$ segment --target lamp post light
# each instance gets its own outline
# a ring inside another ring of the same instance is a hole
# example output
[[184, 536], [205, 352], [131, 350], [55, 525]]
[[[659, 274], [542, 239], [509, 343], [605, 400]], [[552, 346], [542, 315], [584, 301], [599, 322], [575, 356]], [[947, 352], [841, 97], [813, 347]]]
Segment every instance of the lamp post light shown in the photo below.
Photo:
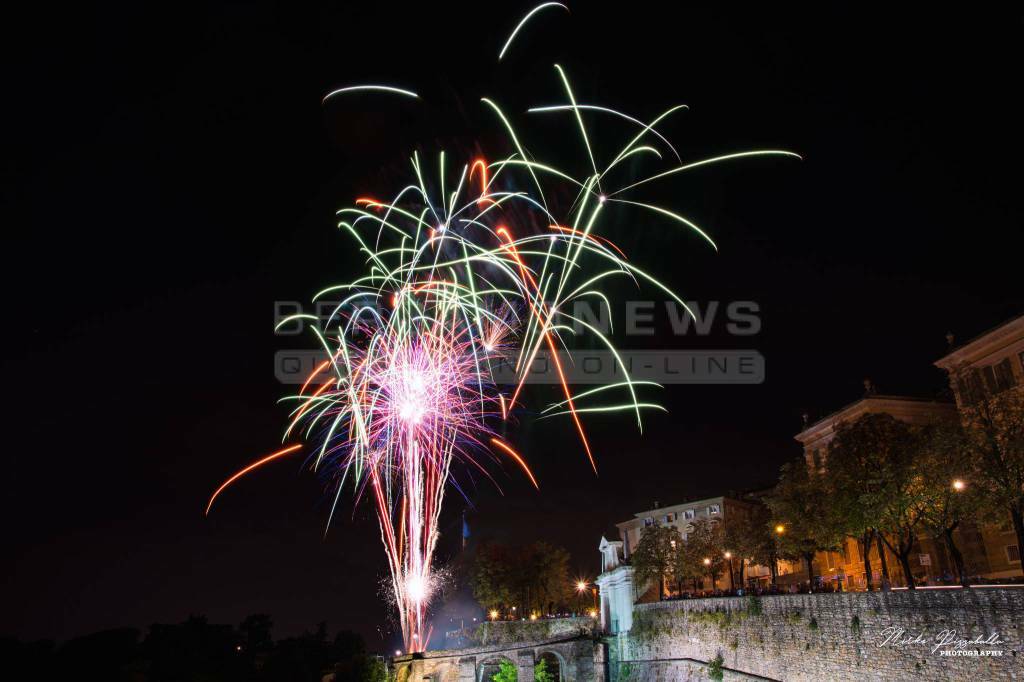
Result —
[[[962, 589], [970, 589], [971, 585], [965, 573], [962, 556], [955, 560], [957, 570], [959, 574], [960, 581]], [[966, 487], [965, 481], [959, 478], [952, 481], [951, 486], [955, 493], [962, 493]], [[952, 531], [947, 531], [947, 538], [951, 547], [953, 546]]]
[[587, 583], [582, 580], [578, 580], [575, 587], [578, 595], [577, 599], [577, 603], [578, 611], [582, 613], [582, 601], [583, 595], [587, 589]]
[[734, 571], [732, 559], [732, 553], [729, 551], [724, 552], [724, 557], [728, 562], [729, 566], [730, 582], [730, 590], [733, 591], [735, 590], [734, 577]]
[[[772, 585], [775, 586], [778, 574], [780, 570], [779, 551], [777, 540], [773, 545], [775, 551], [775, 555], [773, 559], [775, 566], [775, 577], [774, 575]], [[777, 524], [774, 528], [776, 536], [782, 536], [785, 532], [786, 528], [783, 524]]]

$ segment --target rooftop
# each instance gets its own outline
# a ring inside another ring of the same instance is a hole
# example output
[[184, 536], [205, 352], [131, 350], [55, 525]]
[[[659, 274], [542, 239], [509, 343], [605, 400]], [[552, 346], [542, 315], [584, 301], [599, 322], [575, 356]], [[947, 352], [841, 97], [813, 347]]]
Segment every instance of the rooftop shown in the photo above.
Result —
[[1024, 333], [1024, 315], [1020, 315], [985, 331], [962, 344], [953, 348], [944, 356], [933, 363], [943, 369], [947, 369], [985, 351], [990, 351], [989, 346], [997, 345], [1003, 342], [1011, 342], [1020, 338]]

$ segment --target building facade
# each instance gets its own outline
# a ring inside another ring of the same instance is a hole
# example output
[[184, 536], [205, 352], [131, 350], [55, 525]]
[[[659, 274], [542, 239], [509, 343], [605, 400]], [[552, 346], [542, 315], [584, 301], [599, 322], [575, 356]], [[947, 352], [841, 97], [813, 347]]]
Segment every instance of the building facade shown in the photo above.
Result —
[[[795, 438], [802, 446], [807, 466], [820, 473], [827, 475], [828, 449], [840, 425], [851, 423], [868, 414], [887, 414], [903, 422], [919, 426], [939, 421], [956, 419], [956, 407], [952, 403], [902, 396], [870, 394], [805, 427]], [[870, 582], [878, 585], [882, 580], [883, 562], [893, 583], [902, 585], [905, 581], [899, 561], [891, 551], [878, 539], [871, 547], [864, 548], [855, 538], [845, 538], [839, 552], [819, 552], [814, 561], [815, 572], [821, 581], [845, 590], [865, 590]], [[918, 541], [920, 546], [911, 554], [910, 563], [916, 580], [923, 583], [956, 573], [952, 564], [940, 544], [925, 538]], [[958, 547], [975, 547], [977, 538], [965, 531]], [[873, 575], [869, 577], [865, 575], [863, 551], [868, 551]], [[790, 580], [806, 581], [808, 577], [805, 569], [799, 569]]]
[[[1007, 322], [953, 349], [934, 364], [946, 373], [958, 408], [962, 410], [972, 407], [983, 399], [1010, 391], [1024, 392], [1024, 314]], [[1020, 549], [1008, 517], [1005, 523], [984, 526], [980, 528], [981, 551], [986, 565], [985, 577], [994, 578], [1018, 577], [1022, 575]]]
[[754, 503], [722, 496], [688, 502], [661, 507], [656, 504], [655, 508], [634, 514], [634, 518], [615, 524], [620, 534], [624, 557], [628, 559], [632, 551], [636, 547], [645, 528], [653, 526], [669, 526], [676, 527], [685, 542], [695, 520], [705, 519], [723, 523], [728, 519], [739, 523], [749, 516]]
[[935, 365], [947, 373], [958, 407], [971, 406], [984, 397], [1024, 387], [1024, 314], [991, 330], [952, 350], [948, 354], [936, 361]]
[[[657, 600], [657, 585], [638, 585], [634, 583], [632, 569], [628, 564], [632, 552], [637, 546], [645, 530], [657, 526], [668, 526], [676, 529], [685, 543], [693, 529], [693, 524], [705, 518], [712, 523], [747, 524], [759, 502], [724, 496], [720, 496], [665, 506], [655, 504], [654, 508], [636, 513], [632, 519], [615, 524], [621, 540], [610, 541], [603, 537], [599, 547], [602, 557], [602, 572], [597, 580], [602, 596], [602, 618], [605, 618], [605, 591], [609, 588], [608, 605], [613, 606], [628, 593], [629, 602]], [[767, 567], [749, 564], [740, 565], [742, 558], [736, 557], [731, 568], [736, 580], [742, 572], [747, 587], [758, 583], [766, 585], [770, 582], [770, 571]], [[724, 571], [713, 585], [708, 577], [701, 579], [700, 588], [704, 590], [725, 590], [744, 586], [730, 581], [729, 571]], [[795, 567], [788, 562], [780, 561], [780, 575], [791, 573]], [[608, 616], [607, 627], [612, 632], [619, 631], [611, 628], [622, 627], [622, 623], [612, 623]]]
[[[839, 424], [852, 422], [867, 414], [883, 413], [913, 425], [923, 425], [937, 421], [958, 419], [962, 410], [985, 398], [1005, 391], [1024, 390], [1024, 315], [993, 329], [952, 350], [934, 364], [947, 373], [955, 403], [901, 396], [874, 395], [869, 392], [865, 397], [805, 427], [795, 438], [801, 444], [808, 467], [827, 475], [827, 452]], [[964, 554], [966, 574], [990, 580], [1021, 577], [1020, 549], [1008, 517], [1006, 524], [964, 524], [954, 532], [957, 545]], [[847, 538], [839, 552], [820, 552], [815, 560], [815, 572], [826, 582], [841, 583], [844, 589], [865, 589], [867, 582], [863, 565], [863, 548], [856, 540]], [[946, 582], [955, 574], [953, 563], [942, 543], [923, 536], [911, 556], [911, 570], [919, 584]], [[901, 567], [893, 554], [879, 542], [873, 547], [869, 548], [874, 584], [880, 582], [882, 557], [894, 584], [905, 583]], [[798, 579], [807, 580], [806, 574], [798, 574]]]

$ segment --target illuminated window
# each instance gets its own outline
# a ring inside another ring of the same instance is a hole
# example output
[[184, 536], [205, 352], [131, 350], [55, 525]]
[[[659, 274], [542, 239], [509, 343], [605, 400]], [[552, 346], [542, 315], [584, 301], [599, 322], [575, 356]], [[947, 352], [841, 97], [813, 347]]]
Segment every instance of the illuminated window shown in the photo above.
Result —
[[684, 511], [684, 519], [694, 519], [695, 515], [695, 510], [693, 509], [689, 509]]
[[709, 505], [708, 509], [708, 513], [711, 514], [716, 514], [720, 513], [720, 506], [716, 504], [712, 504], [714, 505]]

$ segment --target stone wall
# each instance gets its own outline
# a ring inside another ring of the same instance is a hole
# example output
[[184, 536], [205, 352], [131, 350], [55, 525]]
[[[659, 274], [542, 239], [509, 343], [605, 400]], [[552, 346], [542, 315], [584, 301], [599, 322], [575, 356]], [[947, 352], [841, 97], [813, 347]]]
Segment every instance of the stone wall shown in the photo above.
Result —
[[[818, 680], [1024, 680], [1024, 630], [1024, 589], [939, 590], [793, 595], [686, 600], [634, 605], [632, 630], [608, 639], [609, 679], [633, 682], [725, 679]], [[945, 631], [956, 631], [956, 638], [986, 638], [994, 634], [1004, 643], [963, 647], [971, 651], [1001, 650], [1003, 655], [948, 657], [932, 651], [937, 637]], [[897, 629], [914, 642], [883, 644]]]
[[467, 631], [466, 638], [478, 645], [507, 644], [547, 641], [585, 635], [596, 635], [597, 620], [587, 617], [570, 617], [564, 618], [512, 621], [486, 621]]
[[393, 661], [397, 682], [483, 682], [485, 670], [503, 660], [511, 662], [517, 669], [517, 677], [520, 682], [534, 682], [534, 665], [544, 656], [551, 656], [557, 661], [561, 679], [567, 682], [606, 682], [605, 644], [594, 633], [594, 619], [578, 618], [540, 621], [516, 621], [487, 623], [480, 636], [488, 642], [475, 647], [451, 650], [439, 650], [397, 657]]

